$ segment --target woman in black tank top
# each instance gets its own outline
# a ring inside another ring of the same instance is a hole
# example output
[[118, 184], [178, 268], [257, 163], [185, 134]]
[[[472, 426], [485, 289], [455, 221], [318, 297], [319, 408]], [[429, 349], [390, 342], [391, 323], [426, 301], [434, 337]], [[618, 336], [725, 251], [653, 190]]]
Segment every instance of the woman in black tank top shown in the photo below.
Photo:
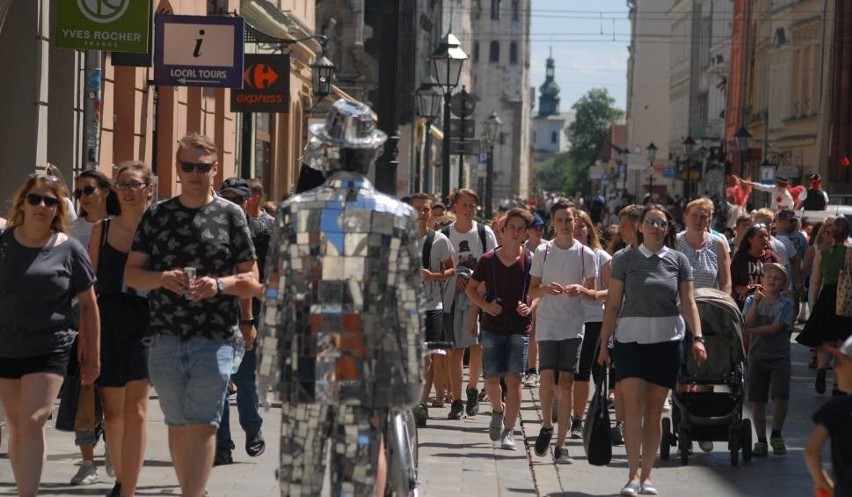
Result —
[[115, 470], [116, 482], [109, 496], [121, 496], [123, 486], [126, 494], [134, 495], [144, 458], [146, 435], [147, 407], [150, 390], [147, 367], [147, 336], [149, 316], [148, 303], [144, 295], [124, 285], [124, 268], [137, 226], [148, 204], [153, 191], [151, 171], [143, 163], [129, 162], [120, 166], [116, 183], [122, 214], [98, 223], [93, 229], [89, 249], [90, 258], [97, 272], [97, 290], [102, 328], [101, 341], [101, 356], [102, 372], [98, 381], [103, 397], [107, 447]]

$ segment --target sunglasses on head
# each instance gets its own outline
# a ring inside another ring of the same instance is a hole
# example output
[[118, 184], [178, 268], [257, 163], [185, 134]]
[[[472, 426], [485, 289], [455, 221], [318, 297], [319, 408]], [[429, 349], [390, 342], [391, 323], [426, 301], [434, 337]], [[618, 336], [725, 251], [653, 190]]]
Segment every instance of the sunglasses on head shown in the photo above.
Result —
[[73, 194], [74, 198], [79, 199], [84, 195], [89, 196], [93, 194], [97, 188], [91, 185], [87, 185], [81, 189], [74, 189]]
[[199, 173], [204, 174], [208, 173], [214, 167], [215, 163], [195, 163], [184, 161], [179, 161], [180, 169], [185, 173], [190, 173], [194, 171], [192, 170], [197, 170]]
[[34, 193], [28, 193], [25, 198], [28, 203], [33, 206], [38, 206], [42, 204], [49, 208], [53, 208], [57, 206], [59, 202], [58, 198], [50, 196], [45, 196]]

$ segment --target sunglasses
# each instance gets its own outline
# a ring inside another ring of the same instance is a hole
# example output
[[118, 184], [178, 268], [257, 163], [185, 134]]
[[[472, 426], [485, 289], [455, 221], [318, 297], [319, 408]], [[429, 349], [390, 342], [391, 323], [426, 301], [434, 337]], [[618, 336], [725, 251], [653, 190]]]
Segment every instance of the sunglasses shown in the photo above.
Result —
[[215, 163], [195, 163], [183, 161], [179, 161], [180, 169], [185, 173], [190, 173], [195, 170], [202, 174], [207, 174], [214, 167]]
[[28, 203], [33, 206], [38, 206], [43, 203], [47, 208], [54, 208], [59, 204], [59, 199], [55, 197], [49, 196], [45, 196], [34, 193], [28, 193], [25, 198]]
[[658, 219], [645, 219], [644, 224], [649, 227], [656, 228], [666, 229], [668, 227], [668, 223], [666, 220]]
[[129, 190], [136, 191], [144, 188], [148, 184], [136, 181], [132, 181], [130, 182], [119, 182], [115, 185], [117, 190], [122, 191]]
[[88, 196], [92, 195], [96, 191], [96, 187], [88, 185], [80, 189], [75, 189], [73, 192], [73, 197], [79, 200], [83, 195]]

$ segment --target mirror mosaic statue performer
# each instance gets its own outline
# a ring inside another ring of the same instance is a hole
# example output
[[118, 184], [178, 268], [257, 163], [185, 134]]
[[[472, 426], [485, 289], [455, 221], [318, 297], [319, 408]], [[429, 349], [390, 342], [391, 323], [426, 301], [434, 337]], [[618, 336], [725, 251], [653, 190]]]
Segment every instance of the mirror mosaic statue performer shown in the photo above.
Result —
[[326, 122], [310, 126], [313, 137], [302, 160], [330, 174], [323, 185], [292, 197], [279, 206], [277, 223], [270, 246], [269, 271], [260, 336], [258, 369], [261, 393], [270, 385], [282, 401], [281, 455], [279, 477], [282, 497], [321, 495], [327, 453], [330, 449], [331, 496], [373, 496], [381, 434], [389, 408], [411, 406], [417, 401], [422, 375], [422, 340], [420, 311], [419, 241], [416, 217], [411, 207], [376, 191], [364, 175], [380, 152], [386, 135], [375, 128], [369, 106], [340, 99]]

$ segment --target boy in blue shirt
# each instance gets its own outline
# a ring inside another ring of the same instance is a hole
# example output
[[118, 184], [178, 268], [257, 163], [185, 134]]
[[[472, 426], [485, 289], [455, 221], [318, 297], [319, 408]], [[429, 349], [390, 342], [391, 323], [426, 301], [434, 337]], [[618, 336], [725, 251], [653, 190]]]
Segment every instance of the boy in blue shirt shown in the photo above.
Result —
[[[786, 445], [781, 432], [787, 413], [790, 389], [791, 368], [790, 345], [790, 336], [793, 328], [794, 304], [792, 300], [779, 294], [787, 287], [788, 277], [787, 269], [779, 263], [764, 264], [761, 285], [746, 299], [743, 309], [749, 352], [748, 356], [749, 378], [749, 400], [752, 405], [752, 416], [757, 438], [752, 454], [757, 457], [766, 457], [770, 443], [775, 455], [786, 455]], [[773, 404], [772, 429], [768, 444], [766, 436], [766, 407], [771, 390]]]

